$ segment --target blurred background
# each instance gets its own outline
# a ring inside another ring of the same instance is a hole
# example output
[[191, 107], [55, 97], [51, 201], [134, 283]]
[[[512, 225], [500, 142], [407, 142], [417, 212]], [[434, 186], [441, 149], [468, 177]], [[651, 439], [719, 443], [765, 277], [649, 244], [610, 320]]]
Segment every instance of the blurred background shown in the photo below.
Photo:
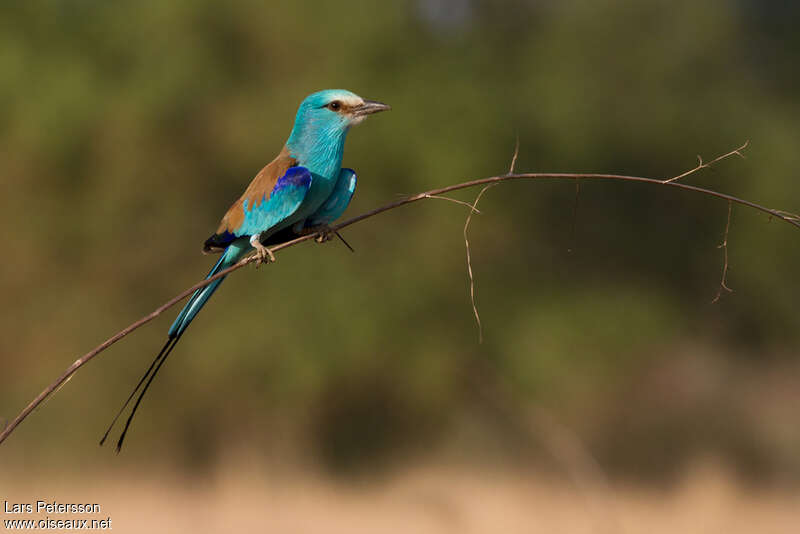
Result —
[[[467, 208], [434, 199], [383, 214], [343, 232], [356, 254], [337, 243], [292, 247], [265, 269], [244, 268], [229, 278], [171, 357], [143, 402], [122, 455], [96, 445], [102, 431], [163, 342], [177, 308], [115, 345], [83, 369], [0, 447], [0, 499], [99, 502], [119, 531], [228, 531], [260, 528], [297, 532], [734, 532], [793, 532], [800, 519], [800, 335], [798, 313], [799, 230], [747, 208], [733, 206], [728, 242], [730, 292], [713, 303], [722, 275], [727, 203], [687, 192], [638, 184], [600, 182], [572, 181], [506, 183], [486, 193], [470, 228], [476, 297], [484, 328], [482, 345], [472, 313], [462, 231]], [[436, 0], [400, 2], [267, 2], [39, 0], [0, 5], [0, 179], [5, 258], [0, 264], [0, 417], [10, 420], [75, 358], [203, 277], [214, 260], [200, 254], [201, 245], [255, 173], [281, 150], [302, 97], [321, 88], [346, 88], [394, 107], [350, 132], [343, 165], [357, 169], [360, 184], [346, 217], [433, 187], [505, 173], [519, 135], [518, 171], [607, 172], [668, 178], [750, 141], [745, 159], [731, 158], [684, 180], [780, 209], [800, 211], [800, 101], [798, 5], [786, 2]], [[452, 196], [471, 201], [475, 189]]]

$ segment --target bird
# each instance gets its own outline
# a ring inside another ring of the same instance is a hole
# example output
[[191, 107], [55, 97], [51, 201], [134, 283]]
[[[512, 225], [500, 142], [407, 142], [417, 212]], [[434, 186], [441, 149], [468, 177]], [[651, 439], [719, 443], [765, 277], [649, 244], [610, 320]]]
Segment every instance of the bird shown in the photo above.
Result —
[[[388, 105], [377, 101], [365, 99], [350, 91], [341, 89], [326, 89], [307, 96], [299, 106], [289, 138], [278, 155], [257, 174], [243, 193], [223, 216], [215, 233], [206, 240], [202, 249], [204, 253], [222, 253], [206, 278], [212, 277], [255, 251], [260, 264], [276, 260], [268, 247], [308, 233], [318, 233], [318, 241], [329, 240], [333, 232], [329, 225], [342, 215], [349, 204], [356, 187], [356, 173], [351, 169], [341, 167], [345, 140], [350, 128], [361, 123], [370, 115], [391, 109]], [[120, 451], [133, 418], [150, 384], [190, 324], [223, 281], [223, 277], [194, 292], [169, 329], [166, 342], [110, 424], [99, 443], [102, 447], [116, 422], [137, 393], [141, 389], [117, 442], [116, 451]]]

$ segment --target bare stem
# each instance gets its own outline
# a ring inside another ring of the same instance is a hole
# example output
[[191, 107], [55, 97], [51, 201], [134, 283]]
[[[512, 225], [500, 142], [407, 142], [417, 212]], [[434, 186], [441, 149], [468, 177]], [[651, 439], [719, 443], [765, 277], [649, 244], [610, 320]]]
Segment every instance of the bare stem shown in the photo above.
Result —
[[[683, 183], [676, 180], [663, 180], [652, 178], [613, 174], [587, 173], [509, 173], [501, 175], [464, 182], [416, 194], [376, 208], [331, 227], [331, 231], [337, 231], [388, 211], [422, 200], [454, 191], [473, 187], [494, 185], [501, 182], [517, 180], [568, 179], [625, 181], [672, 187], [721, 199], [757, 210], [800, 229], [800, 219], [790, 213], [768, 208], [762, 205], [727, 194]], [[177, 295], [153, 311], [112, 336], [73, 362], [61, 375], [30, 402], [0, 433], [1, 444], [27, 416], [80, 368], [96, 356], [124, 337], [151, 321], [195, 291], [257, 260], [256, 256], [252, 255], [196, 284]], [[273, 253], [315, 238], [316, 234], [309, 234], [275, 246], [271, 248]], [[684, 173], [675, 178], [684, 177], [711, 164], [711, 163], [697, 167], [688, 173]], [[738, 153], [746, 144], [728, 154]]]
[[466, 202], [448, 197], [444, 196], [436, 195], [430, 195], [425, 198], [446, 200], [458, 204], [463, 205], [470, 208], [471, 212], [475, 212], [480, 213], [480, 211], [475, 209], [475, 207]]
[[677, 181], [702, 169], [710, 166], [718, 162], [734, 155], [738, 155], [739, 157], [744, 158], [742, 152], [748, 145], [750, 141], [746, 141], [743, 145], [725, 154], [719, 156], [707, 163], [704, 163], [701, 156], [697, 154], [698, 165], [694, 168], [681, 174], [663, 181], [665, 183], [669, 183]]
[[[475, 285], [471, 257], [471, 249], [468, 237], [468, 230], [474, 213], [481, 213], [477, 209], [477, 205], [481, 198], [489, 189], [497, 184], [493, 183], [483, 187], [476, 197], [471, 206], [471, 210], [466, 219], [463, 230], [463, 234], [465, 245], [467, 270], [469, 281], [469, 291], [472, 309], [478, 329], [478, 343], [482, 345], [483, 337], [482, 325], [475, 298]], [[519, 152], [519, 136], [517, 135], [516, 139], [515, 150], [513, 154], [508, 173], [510, 176], [514, 171]]]
[[727, 220], [724, 233], [723, 242], [717, 247], [723, 249], [724, 255], [724, 262], [720, 284], [719, 288], [716, 295], [712, 301], [712, 303], [716, 303], [721, 298], [723, 291], [730, 293], [734, 291], [727, 285], [727, 274], [729, 265], [728, 256], [728, 238], [731, 220], [732, 202], [728, 200]]
[[476, 197], [471, 207], [472, 209], [468, 215], [463, 230], [463, 234], [465, 245], [467, 269], [469, 279], [470, 297], [473, 313], [477, 324], [478, 330], [479, 344], [483, 342], [482, 325], [475, 298], [475, 289], [474, 278], [471, 259], [471, 250], [468, 235], [468, 229], [473, 215], [477, 210], [477, 205], [481, 198], [487, 190], [498, 184], [494, 183], [483, 187]]

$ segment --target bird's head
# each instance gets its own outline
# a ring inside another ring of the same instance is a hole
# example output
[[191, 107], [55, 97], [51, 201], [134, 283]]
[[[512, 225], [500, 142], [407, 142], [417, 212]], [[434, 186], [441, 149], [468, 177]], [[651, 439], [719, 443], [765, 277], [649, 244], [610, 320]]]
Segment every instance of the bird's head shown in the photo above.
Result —
[[305, 98], [298, 110], [291, 138], [297, 139], [301, 136], [317, 135], [335, 135], [339, 133], [346, 133], [349, 128], [364, 121], [369, 115], [391, 109], [388, 105], [370, 100], [366, 100], [350, 91], [338, 89], [329, 89], [314, 93]]
[[361, 123], [368, 115], [391, 109], [388, 105], [376, 101], [366, 100], [350, 91], [339, 89], [329, 89], [312, 94], [305, 99], [298, 110], [298, 120], [302, 114], [304, 120], [334, 123], [346, 128]]

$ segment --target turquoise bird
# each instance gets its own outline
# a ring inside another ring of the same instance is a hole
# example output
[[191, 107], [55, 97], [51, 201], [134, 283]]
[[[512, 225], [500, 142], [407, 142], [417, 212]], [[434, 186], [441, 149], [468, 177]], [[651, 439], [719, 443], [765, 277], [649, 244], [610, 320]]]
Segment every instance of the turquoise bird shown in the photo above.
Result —
[[[341, 168], [345, 140], [349, 129], [365, 120], [369, 115], [390, 109], [389, 105], [365, 99], [347, 90], [323, 90], [307, 97], [299, 107], [291, 134], [278, 156], [258, 173], [242, 195], [224, 215], [215, 233], [205, 241], [204, 253], [221, 253], [221, 257], [210, 271], [208, 278], [231, 266], [255, 250], [261, 262], [274, 261], [274, 257], [268, 247], [303, 234], [319, 232], [323, 240], [330, 237], [329, 224], [341, 216], [351, 200], [356, 184], [356, 173], [351, 169]], [[168, 332], [167, 341], [111, 423], [99, 444], [104, 443], [116, 421], [140, 388], [144, 385], [135, 403], [117, 443], [117, 453], [121, 450], [125, 436], [138, 407], [151, 382], [189, 325], [223, 281], [224, 276], [194, 293], [177, 317]]]

